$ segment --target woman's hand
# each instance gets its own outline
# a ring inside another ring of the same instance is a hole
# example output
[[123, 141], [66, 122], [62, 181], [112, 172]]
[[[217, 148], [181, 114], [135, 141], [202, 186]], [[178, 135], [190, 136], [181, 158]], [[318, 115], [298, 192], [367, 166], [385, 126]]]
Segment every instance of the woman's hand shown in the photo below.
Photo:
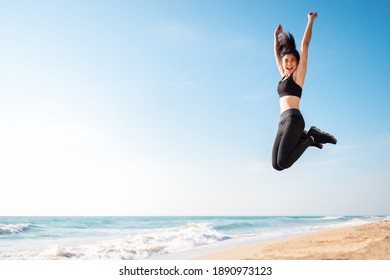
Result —
[[308, 18], [309, 20], [313, 20], [317, 18], [318, 17], [318, 13], [316, 12], [311, 12], [308, 14]]
[[276, 38], [280, 33], [283, 33], [283, 29], [281, 25], [279, 24], [276, 30], [275, 29], [275, 34]]

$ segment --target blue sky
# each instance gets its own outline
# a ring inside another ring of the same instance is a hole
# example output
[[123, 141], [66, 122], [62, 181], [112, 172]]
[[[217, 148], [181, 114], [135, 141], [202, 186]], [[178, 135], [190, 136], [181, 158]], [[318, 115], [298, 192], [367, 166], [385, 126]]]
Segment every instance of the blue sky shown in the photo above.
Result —
[[[291, 1], [198, 1], [193, 0], [181, 1], [6, 1], [0, 0], [0, 182], [1, 192], [0, 215], [355, 215], [390, 214], [389, 161], [390, 157], [389, 92], [387, 85], [389, 61], [389, 1]], [[280, 79], [273, 57], [273, 33], [278, 24], [293, 33], [299, 46], [305, 28], [309, 11], [317, 11], [319, 16], [314, 25], [308, 68], [301, 106], [307, 129], [315, 125], [339, 138], [337, 146], [325, 146], [323, 150], [309, 149], [293, 167], [283, 172], [273, 171], [271, 164], [271, 151], [279, 117], [278, 97], [275, 86]]]

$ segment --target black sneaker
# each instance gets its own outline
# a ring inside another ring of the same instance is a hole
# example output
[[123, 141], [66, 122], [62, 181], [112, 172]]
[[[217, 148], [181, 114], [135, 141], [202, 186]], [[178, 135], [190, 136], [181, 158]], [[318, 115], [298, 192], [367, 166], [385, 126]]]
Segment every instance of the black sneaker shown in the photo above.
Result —
[[[316, 147], [320, 149], [324, 148], [323, 147], [323, 144], [319, 143], [320, 142], [313, 141], [311, 145], [311, 146]], [[310, 138], [310, 136], [308, 136], [308, 134], [306, 130], [304, 130], [302, 135], [301, 138], [301, 139], [305, 140]]]
[[320, 149], [324, 148], [323, 147], [323, 144], [317, 142], [313, 142], [311, 145], [311, 146], [316, 147]]
[[323, 144], [328, 143], [335, 144], [337, 143], [337, 139], [332, 135], [328, 133], [322, 131], [316, 127], [314, 126], [312, 126], [308, 132], [308, 136], [312, 136], [316, 142]]

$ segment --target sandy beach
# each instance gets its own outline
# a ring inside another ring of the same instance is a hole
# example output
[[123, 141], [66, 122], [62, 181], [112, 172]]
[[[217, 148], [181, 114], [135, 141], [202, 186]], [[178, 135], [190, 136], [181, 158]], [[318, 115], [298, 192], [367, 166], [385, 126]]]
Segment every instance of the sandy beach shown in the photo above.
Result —
[[195, 259], [212, 260], [390, 260], [390, 221], [382, 221], [357, 226], [323, 231], [318, 232], [303, 236], [289, 238], [289, 239], [275, 241], [268, 243], [254, 244], [200, 257]]

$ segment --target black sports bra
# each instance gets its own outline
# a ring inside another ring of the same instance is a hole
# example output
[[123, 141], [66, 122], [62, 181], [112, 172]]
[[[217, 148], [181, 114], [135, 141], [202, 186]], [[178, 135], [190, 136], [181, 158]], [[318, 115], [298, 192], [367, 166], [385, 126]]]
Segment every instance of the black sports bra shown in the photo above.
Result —
[[302, 88], [293, 80], [292, 73], [290, 76], [285, 79], [283, 78], [279, 83], [277, 87], [277, 90], [280, 98], [286, 96], [295, 96], [301, 98], [302, 92]]

